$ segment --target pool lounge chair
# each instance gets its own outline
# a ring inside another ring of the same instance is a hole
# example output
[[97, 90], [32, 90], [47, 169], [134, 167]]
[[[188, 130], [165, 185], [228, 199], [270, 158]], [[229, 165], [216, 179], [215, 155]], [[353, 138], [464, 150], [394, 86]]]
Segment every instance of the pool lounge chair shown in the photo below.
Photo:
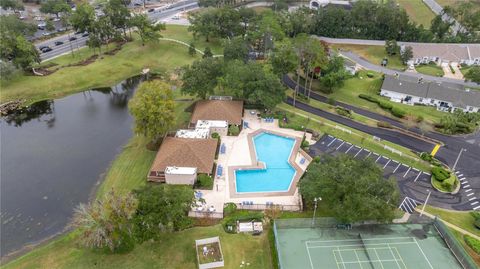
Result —
[[301, 162], [299, 163], [303, 165], [305, 162], [306, 161], [305, 158], [303, 158], [299, 161]]

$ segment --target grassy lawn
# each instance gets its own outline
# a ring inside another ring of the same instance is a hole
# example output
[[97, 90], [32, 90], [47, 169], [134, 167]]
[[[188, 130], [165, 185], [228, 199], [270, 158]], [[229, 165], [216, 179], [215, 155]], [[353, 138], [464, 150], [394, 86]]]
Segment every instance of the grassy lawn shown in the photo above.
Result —
[[434, 76], [442, 77], [444, 74], [444, 72], [441, 67], [436, 65], [437, 64], [423, 64], [415, 67], [416, 71], [423, 74]]
[[466, 73], [472, 68], [474, 67], [472, 66], [466, 66], [468, 67], [464, 67], [460, 68], [461, 73], [465, 76]]
[[268, 230], [258, 237], [247, 234], [227, 234], [220, 225], [207, 227], [198, 227], [178, 232], [165, 234], [156, 242], [147, 242], [136, 246], [132, 252], [125, 254], [106, 254], [102, 252], [85, 249], [77, 246], [74, 240], [79, 236], [75, 232], [66, 235], [54, 241], [43, 247], [37, 249], [2, 267], [3, 269], [18, 268], [24, 269], [33, 268], [66, 268], [70, 269], [79, 268], [190, 268], [198, 268], [195, 247], [195, 239], [199, 239], [216, 236], [220, 237], [225, 263], [225, 268], [238, 268], [243, 261], [250, 263], [249, 268], [272, 268], [272, 263], [270, 255], [268, 236]]
[[463, 247], [467, 252], [473, 259], [476, 264], [480, 267], [480, 255], [478, 254], [472, 249], [467, 245], [462, 234], [459, 232], [450, 228], [449, 231], [453, 234], [456, 239]]
[[475, 10], [480, 10], [480, 1], [476, 0], [436, 0], [437, 3], [443, 7], [448, 6], [454, 7], [456, 5], [462, 3], [466, 1], [469, 1], [473, 3], [475, 8]]
[[[420, 159], [412, 152], [408, 149], [390, 142], [386, 141], [377, 142], [373, 140], [372, 136], [348, 127], [330, 121], [315, 115], [293, 107], [283, 103], [277, 106], [277, 108], [286, 112], [290, 123], [285, 127], [298, 129], [302, 126], [318, 131], [322, 134], [328, 134], [344, 140], [351, 143], [362, 147], [387, 157], [401, 162], [408, 165], [424, 171], [430, 172], [430, 165]], [[402, 152], [402, 155], [397, 154], [385, 149], [385, 145]], [[351, 134], [334, 127], [336, 125], [351, 131]]]
[[401, 70], [405, 70], [406, 66], [402, 62], [399, 55], [390, 56], [386, 54], [385, 47], [383, 46], [358, 45], [341, 44], [332, 45], [333, 48], [351, 51], [357, 54], [373, 64], [380, 65], [383, 59], [386, 58], [388, 59], [388, 63], [387, 67], [392, 69]]
[[163, 37], [168, 38], [179, 40], [188, 43], [186, 44], [194, 43], [196, 48], [202, 51], [207, 47], [211, 47], [210, 48], [214, 54], [223, 54], [223, 48], [221, 39], [211, 38], [210, 42], [206, 42], [204, 37], [199, 37], [196, 41], [193, 37], [192, 33], [188, 31], [188, 26], [178, 25], [167, 25], [166, 30], [161, 32]]
[[452, 211], [438, 208], [427, 205], [425, 208], [425, 211], [431, 214], [435, 215], [444, 220], [476, 235], [480, 236], [480, 230], [473, 225], [475, 220], [473, 216], [468, 212], [456, 211]]
[[412, 21], [420, 25], [421, 24], [426, 28], [430, 28], [432, 19], [436, 16], [431, 9], [425, 4], [424, 4], [422, 0], [395, 0], [395, 2], [405, 9], [408, 15]]
[[[30, 103], [38, 100], [56, 98], [91, 88], [111, 86], [129, 77], [140, 74], [142, 68], [149, 68], [153, 70], [162, 70], [171, 71], [175, 68], [188, 64], [201, 56], [192, 57], [188, 55], [188, 48], [179, 44], [166, 41], [161, 41], [157, 43], [149, 44], [142, 46], [138, 39], [124, 45], [122, 49], [114, 56], [104, 55], [94, 63], [84, 66], [66, 67], [48, 76], [42, 77], [20, 75], [7, 82], [2, 82], [2, 90], [0, 94], [1, 103], [16, 99], [26, 99], [26, 103]], [[62, 65], [79, 61], [90, 56], [92, 52], [88, 48], [80, 49], [80, 53], [73, 58], [70, 54], [51, 60], [51, 62]], [[184, 34], [188, 34], [185, 29]]]

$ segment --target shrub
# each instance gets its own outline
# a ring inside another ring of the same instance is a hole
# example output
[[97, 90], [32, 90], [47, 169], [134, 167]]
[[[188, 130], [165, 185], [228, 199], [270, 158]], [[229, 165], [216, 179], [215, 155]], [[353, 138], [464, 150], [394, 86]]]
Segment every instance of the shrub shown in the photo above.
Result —
[[331, 106], [335, 105], [336, 101], [334, 98], [330, 97], [329, 99], [328, 97], [328, 104], [333, 105]]
[[425, 118], [421, 115], [419, 115], [418, 117], [417, 115], [416, 122], [418, 123], [422, 122], [424, 119]]
[[464, 239], [466, 244], [474, 251], [476, 252], [474, 253], [480, 254], [480, 240], [477, 239], [473, 237], [468, 235], [464, 235]]
[[375, 98], [375, 97], [365, 94], [361, 94], [360, 93], [359, 98], [364, 99], [371, 102], [377, 103], [379, 102], [378, 99]]
[[345, 117], [352, 118], [352, 114], [350, 110], [339, 106], [335, 107], [335, 109], [337, 113], [338, 114]]
[[316, 156], [313, 158], [313, 162], [316, 163], [320, 163], [321, 159], [321, 157], [320, 156]]
[[370, 72], [367, 72], [367, 77], [372, 78], [374, 77], [374, 74]]
[[228, 216], [235, 213], [237, 208], [237, 205], [235, 203], [229, 202], [230, 203], [226, 203], [224, 207], [224, 216]]
[[229, 135], [234, 136], [238, 136], [240, 132], [239, 127], [235, 125], [231, 125], [230, 127], [229, 125], [228, 133], [229, 131]]
[[221, 137], [220, 136], [218, 133], [215, 132], [211, 134], [211, 136], [213, 139], [217, 139]]
[[213, 182], [214, 184], [212, 177], [209, 176], [205, 174], [201, 174], [199, 175], [198, 175], [196, 183], [196, 188], [202, 189], [206, 189], [210, 190], [213, 189]]
[[307, 150], [309, 146], [309, 142], [305, 140], [303, 140], [301, 144], [301, 148], [305, 150], [306, 148]]
[[480, 229], [480, 219], [476, 219], [474, 223], [475, 227], [478, 229]]
[[421, 159], [429, 162], [432, 161], [433, 157], [429, 154], [426, 152], [422, 152], [421, 154], [420, 152], [420, 157]]
[[378, 127], [387, 128], [392, 128], [392, 125], [388, 122], [383, 121], [379, 121], [378, 123], [377, 121], [377, 125]]
[[392, 115], [397, 116], [395, 117], [403, 118], [406, 114], [407, 113], [403, 110], [397, 107], [392, 107], [391, 110]]
[[393, 106], [390, 102], [382, 100], [380, 100], [379, 99], [378, 104], [381, 108], [389, 110], [393, 108]]
[[443, 181], [449, 178], [450, 176], [450, 172], [443, 168], [444, 167], [439, 167], [437, 166], [432, 168], [432, 174], [435, 178], [435, 179], [439, 181]]
[[444, 188], [448, 191], [450, 191], [450, 192], [454, 190], [456, 186], [456, 178], [453, 176], [446, 179], [441, 182], [441, 183], [443, 187]]

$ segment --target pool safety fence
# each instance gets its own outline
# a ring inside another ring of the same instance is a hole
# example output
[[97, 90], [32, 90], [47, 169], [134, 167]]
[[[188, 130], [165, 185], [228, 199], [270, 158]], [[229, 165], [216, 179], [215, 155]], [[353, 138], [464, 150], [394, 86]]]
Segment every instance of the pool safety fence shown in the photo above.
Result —
[[264, 204], [252, 204], [240, 203], [238, 204], [237, 205], [237, 209], [250, 210], [262, 210], [273, 209], [277, 208], [281, 211], [301, 211], [303, 206], [299, 205], [285, 205], [268, 203]]

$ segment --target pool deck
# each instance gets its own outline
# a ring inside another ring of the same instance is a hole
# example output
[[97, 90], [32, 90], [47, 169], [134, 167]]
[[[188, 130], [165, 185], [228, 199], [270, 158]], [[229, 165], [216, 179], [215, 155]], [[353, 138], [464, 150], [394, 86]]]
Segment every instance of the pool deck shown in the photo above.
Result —
[[[249, 128], [244, 128], [238, 136], [221, 136], [221, 143], [225, 145], [227, 153], [218, 155], [217, 164], [224, 167], [224, 174], [220, 176], [215, 176], [213, 190], [201, 190], [207, 206], [213, 206], [217, 212], [222, 212], [224, 203], [233, 202], [231, 203], [241, 204], [245, 201], [253, 202], [256, 205], [265, 205], [267, 202], [279, 205], [286, 205], [301, 208], [301, 201], [297, 186], [298, 181], [311, 161], [311, 157], [300, 148], [301, 143], [304, 133], [290, 129], [280, 128], [276, 119], [274, 122], [266, 122], [257, 118], [256, 114], [251, 114], [251, 110], [245, 110], [243, 121], [248, 122]], [[247, 169], [255, 169], [264, 168], [263, 162], [256, 163], [257, 160], [253, 141], [253, 137], [262, 132], [266, 132], [296, 139], [294, 147], [290, 156], [289, 161], [296, 171], [293, 181], [288, 191], [284, 192], [272, 192], [236, 193], [235, 184], [234, 170], [238, 168]], [[312, 144], [311, 136], [308, 132], [305, 139]], [[302, 157], [306, 160], [304, 164], [299, 164]]]

